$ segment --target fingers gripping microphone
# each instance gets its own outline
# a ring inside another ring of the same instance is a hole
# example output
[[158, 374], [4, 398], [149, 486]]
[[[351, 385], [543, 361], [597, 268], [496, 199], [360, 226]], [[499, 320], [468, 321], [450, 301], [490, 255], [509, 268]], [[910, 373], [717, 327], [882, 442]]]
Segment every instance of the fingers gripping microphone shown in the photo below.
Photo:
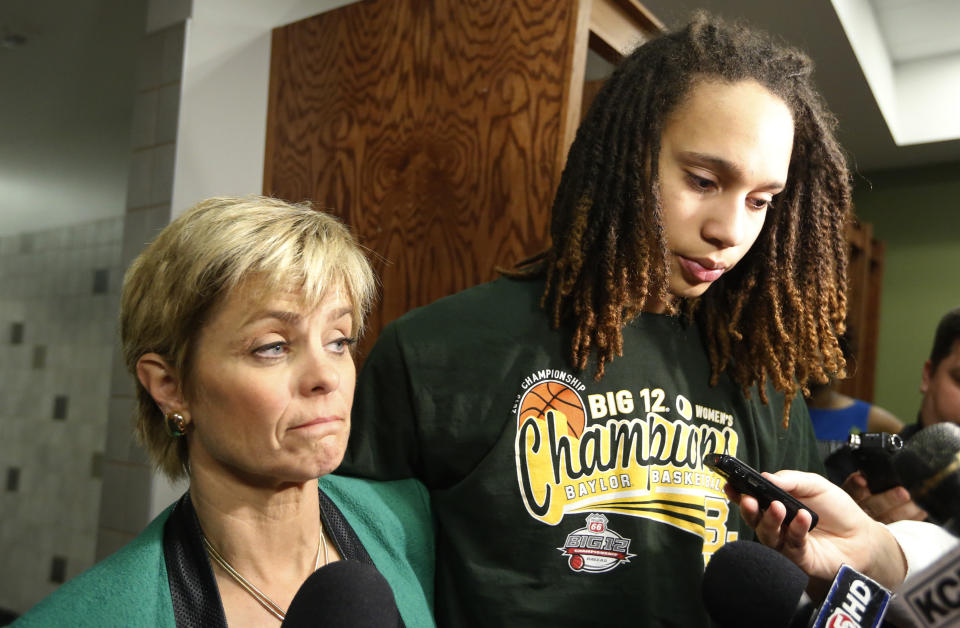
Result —
[[809, 578], [795, 565], [773, 549], [752, 541], [736, 541], [725, 545], [713, 555], [704, 574], [703, 595], [705, 605], [712, 619], [725, 628], [874, 628], [880, 625], [890, 598], [890, 592], [874, 581], [845, 566], [841, 567], [824, 602], [818, 607], [804, 593]]
[[913, 499], [937, 521], [944, 524], [954, 534], [960, 533], [960, 426], [947, 422], [926, 427], [915, 434], [894, 458], [894, 466]]
[[340, 560], [320, 568], [307, 578], [292, 600], [282, 624], [283, 628], [312, 628], [316, 627], [369, 628], [393, 627], [401, 625], [399, 612], [389, 585], [375, 567], [354, 561]]

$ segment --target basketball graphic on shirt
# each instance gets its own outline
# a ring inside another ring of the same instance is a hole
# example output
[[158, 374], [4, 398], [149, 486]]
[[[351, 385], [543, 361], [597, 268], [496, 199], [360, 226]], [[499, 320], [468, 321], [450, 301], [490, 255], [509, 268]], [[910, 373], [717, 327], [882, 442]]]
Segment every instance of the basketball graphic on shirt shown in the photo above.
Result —
[[523, 423], [529, 417], [546, 420], [548, 411], [551, 410], [565, 417], [569, 435], [577, 438], [583, 433], [585, 422], [585, 407], [578, 393], [567, 385], [555, 380], [546, 380], [535, 385], [526, 391], [521, 401], [518, 416], [518, 425]]

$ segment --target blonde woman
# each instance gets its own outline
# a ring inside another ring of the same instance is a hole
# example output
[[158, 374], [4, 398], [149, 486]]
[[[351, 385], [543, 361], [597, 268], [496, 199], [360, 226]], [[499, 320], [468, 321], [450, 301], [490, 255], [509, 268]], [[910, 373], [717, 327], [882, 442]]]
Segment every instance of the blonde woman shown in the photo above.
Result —
[[172, 479], [188, 478], [189, 490], [128, 546], [68, 584], [21, 619], [22, 625], [278, 626], [303, 581], [318, 569], [340, 560], [373, 564], [389, 583], [404, 623], [409, 626], [431, 625], [432, 542], [428, 499], [414, 483], [375, 483], [328, 476], [341, 462], [349, 434], [355, 374], [352, 350], [375, 292], [374, 276], [362, 252], [343, 225], [329, 215], [269, 198], [212, 198], [193, 207], [166, 227], [133, 263], [125, 277], [122, 301], [122, 337], [125, 363], [138, 382], [137, 433], [157, 468]]

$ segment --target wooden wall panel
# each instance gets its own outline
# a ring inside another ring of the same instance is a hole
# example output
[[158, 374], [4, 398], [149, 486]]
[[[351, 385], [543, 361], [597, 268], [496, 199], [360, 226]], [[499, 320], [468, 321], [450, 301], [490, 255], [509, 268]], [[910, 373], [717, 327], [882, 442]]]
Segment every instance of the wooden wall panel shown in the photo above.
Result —
[[874, 238], [872, 224], [855, 221], [848, 227], [847, 236], [849, 245], [847, 330], [854, 356], [853, 365], [847, 366], [851, 376], [837, 383], [837, 391], [870, 402], [874, 400], [876, 365], [884, 255], [884, 244]]
[[276, 29], [273, 35], [264, 192], [291, 201], [307, 200], [342, 217], [374, 255], [374, 266], [383, 283], [381, 308], [371, 315], [369, 340], [386, 323], [411, 308], [494, 277], [496, 265], [508, 265], [546, 246], [552, 194], [559, 180], [568, 84], [579, 5], [576, 1], [510, 0], [378, 0], [354, 4]]

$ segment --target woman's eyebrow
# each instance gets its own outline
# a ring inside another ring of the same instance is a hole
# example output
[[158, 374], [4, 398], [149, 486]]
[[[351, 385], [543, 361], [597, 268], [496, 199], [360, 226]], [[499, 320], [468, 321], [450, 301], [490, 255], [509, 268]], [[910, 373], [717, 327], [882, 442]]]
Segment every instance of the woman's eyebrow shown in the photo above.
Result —
[[[721, 173], [726, 176], [741, 179], [745, 178], [745, 172], [740, 166], [728, 160], [718, 156], [691, 151], [685, 151], [680, 154], [681, 158], [685, 160], [702, 164]], [[785, 186], [785, 182], [774, 180], [757, 186], [758, 189], [771, 190], [782, 190]]]
[[301, 314], [293, 311], [273, 310], [263, 310], [252, 313], [244, 322], [244, 326], [257, 321], [269, 318], [273, 318], [285, 323], [295, 325], [299, 323], [303, 318]]

